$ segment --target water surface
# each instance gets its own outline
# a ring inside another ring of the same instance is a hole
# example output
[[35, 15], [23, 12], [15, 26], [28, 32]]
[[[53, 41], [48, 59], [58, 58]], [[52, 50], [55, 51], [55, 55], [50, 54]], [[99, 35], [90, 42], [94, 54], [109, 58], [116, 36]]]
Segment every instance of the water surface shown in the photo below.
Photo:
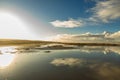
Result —
[[58, 50], [52, 49], [42, 49], [34, 47], [14, 47], [10, 46], [12, 47], [0, 47], [0, 80], [119, 80], [120, 78], [120, 47], [104, 47], [98, 46], [100, 47], [90, 46], [86, 46], [80, 47], [76, 49], [56, 49]]

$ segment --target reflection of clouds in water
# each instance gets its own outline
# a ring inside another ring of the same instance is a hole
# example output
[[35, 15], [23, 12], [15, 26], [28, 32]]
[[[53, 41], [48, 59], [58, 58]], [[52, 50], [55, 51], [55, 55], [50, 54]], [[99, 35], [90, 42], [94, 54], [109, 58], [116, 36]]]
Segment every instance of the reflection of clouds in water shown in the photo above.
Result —
[[66, 67], [64, 66], [69, 67], [75, 67], [73, 68], [79, 67], [79, 68], [84, 70], [85, 69], [88, 71], [93, 71], [89, 73], [92, 73], [88, 75], [92, 76], [94, 76], [92, 75], [96, 76], [96, 80], [98, 79], [101, 80], [119, 80], [120, 69], [120, 65], [109, 62], [99, 62], [99, 59], [98, 61], [96, 60], [90, 60], [75, 58], [59, 58], [57, 59], [53, 59], [55, 60], [51, 61], [51, 64], [58, 67], [62, 66]]
[[89, 53], [94, 53], [94, 52], [107, 54], [108, 53], [112, 52], [120, 54], [120, 47], [109, 46], [103, 47], [105, 46], [86, 46], [84, 47], [80, 47], [80, 51], [82, 52]]
[[83, 60], [76, 58], [57, 58], [59, 59], [55, 59], [50, 63], [56, 66], [76, 66], [80, 65], [83, 61]]
[[65, 50], [70, 49], [67, 51], [72, 50], [79, 50], [80, 52], [89, 53], [101, 53], [106, 54], [112, 52], [114, 52], [120, 54], [120, 48], [119, 50], [120, 47], [115, 47], [117, 46], [113, 47], [115, 46], [77, 46], [73, 45], [59, 44], [50, 44], [48, 45], [49, 44], [41, 46], [35, 45], [37, 46], [33, 45], [35, 46], [30, 46], [16, 47], [10, 47], [12, 46], [8, 47], [0, 47], [0, 54], [9, 53], [32, 53], [39, 52], [41, 50]]
[[104, 48], [107, 48], [103, 46], [82, 46], [84, 47], [80, 47], [80, 51], [86, 53], [105, 53], [105, 54], [110, 52]]
[[17, 50], [16, 51], [15, 47], [0, 47], [0, 52], [1, 54], [10, 53], [15, 53]]
[[112, 51], [116, 53], [120, 54], [120, 47], [110, 47], [108, 48], [111, 52]]
[[38, 46], [38, 45], [30, 47], [29, 46], [27, 47], [23, 47], [17, 48], [19, 53], [22, 53], [27, 52], [28, 53], [33, 52], [37, 52], [38, 51], [39, 52], [41, 50], [65, 50], [70, 49], [67, 51], [72, 50], [79, 50], [80, 52], [89, 53], [101, 53], [106, 54], [111, 52], [120, 53], [119, 47], [105, 46], [77, 46], [73, 45], [59, 44], [48, 44], [46, 45]]
[[120, 66], [118, 65], [117, 65], [110, 63], [103, 63], [105, 62], [102, 63], [98, 64], [100, 63], [92, 64], [87, 65], [89, 69], [90, 68], [93, 72], [94, 70], [94, 72], [99, 79], [102, 80], [119, 80], [120, 76], [119, 78], [120, 70]]

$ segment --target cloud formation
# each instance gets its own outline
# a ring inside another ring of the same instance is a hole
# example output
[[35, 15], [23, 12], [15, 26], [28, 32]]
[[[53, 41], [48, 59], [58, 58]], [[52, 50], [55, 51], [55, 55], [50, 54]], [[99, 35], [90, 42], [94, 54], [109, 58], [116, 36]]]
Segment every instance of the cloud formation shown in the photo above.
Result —
[[119, 31], [117, 32], [116, 32], [110, 35], [109, 37], [112, 38], [120, 39], [120, 31]]
[[83, 23], [84, 24], [82, 20], [78, 20], [71, 19], [64, 21], [56, 20], [52, 22], [50, 22], [54, 27], [58, 27], [71, 28], [78, 27], [82, 27]]
[[120, 0], [91, 0], [97, 3], [96, 4], [93, 8], [88, 9], [88, 12], [92, 12], [92, 15], [87, 18], [79, 19], [72, 19], [61, 21], [62, 20], [57, 20], [50, 22], [54, 27], [61, 27], [68, 28], [81, 27], [85, 25], [87, 25], [84, 23], [88, 23], [86, 24], [89, 25], [93, 24], [93, 25], [97, 23], [95, 22], [99, 23], [103, 22], [104, 23], [108, 23], [113, 20], [115, 20], [119, 18], [120, 18], [120, 7], [119, 3], [120, 5]]
[[84, 34], [72, 34], [74, 35], [68, 34], [61, 34], [54, 37], [53, 38], [52, 40], [56, 41], [67, 42], [78, 42], [76, 43], [81, 42], [107, 42], [116, 41], [120, 41], [120, 31], [114, 33], [110, 33], [105, 31], [103, 33], [97, 34], [93, 34], [88, 32]]
[[119, 3], [120, 5], [120, 0], [107, 0], [103, 1], [97, 1], [96, 6], [91, 9], [93, 13], [93, 16], [89, 18], [91, 18], [93, 20], [99, 20], [105, 22], [110, 22], [108, 21], [113, 20], [119, 18], [120, 18], [120, 7]]

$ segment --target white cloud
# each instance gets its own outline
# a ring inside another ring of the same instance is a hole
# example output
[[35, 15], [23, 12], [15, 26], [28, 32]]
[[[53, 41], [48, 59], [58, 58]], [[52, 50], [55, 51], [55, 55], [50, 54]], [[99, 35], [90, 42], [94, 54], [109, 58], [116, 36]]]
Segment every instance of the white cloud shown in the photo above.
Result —
[[52, 22], [49, 22], [55, 27], [60, 27], [69, 28], [80, 27], [84, 25], [82, 24], [84, 24], [82, 20], [78, 20], [70, 19], [66, 21], [64, 21], [56, 20]]
[[92, 20], [97, 21], [110, 22], [108, 21], [113, 20], [119, 18], [120, 18], [120, 0], [107, 0], [103, 1], [97, 1], [96, 6], [89, 10], [92, 10], [93, 14], [94, 15], [89, 18]]
[[110, 35], [109, 37], [111, 38], [115, 38], [120, 39], [120, 31], [116, 32]]
[[60, 34], [52, 38], [52, 40], [56, 41], [67, 42], [78, 42], [76, 43], [81, 42], [107, 42], [116, 41], [120, 41], [120, 31], [112, 33], [106, 32], [105, 30], [105, 32], [97, 34], [98, 33], [94, 34], [88, 32], [84, 34]]
[[94, 25], [102, 22], [107, 23], [113, 20], [120, 18], [120, 0], [90, 0], [96, 2], [96, 5], [94, 7], [89, 9], [88, 11], [92, 12], [92, 15], [90, 17], [81, 19], [71, 19], [63, 21], [59, 20], [56, 20], [52, 22], [49, 22], [55, 27], [61, 27], [68, 28], [81, 27], [87, 24], [88, 25], [92, 25], [90, 24]]

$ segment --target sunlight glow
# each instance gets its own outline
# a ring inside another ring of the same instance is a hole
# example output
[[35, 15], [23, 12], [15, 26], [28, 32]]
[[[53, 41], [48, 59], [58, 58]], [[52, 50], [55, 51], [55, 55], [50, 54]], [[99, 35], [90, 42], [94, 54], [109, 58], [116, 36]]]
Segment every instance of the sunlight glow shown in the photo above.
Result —
[[0, 53], [3, 54], [10, 53], [8, 54], [13, 53], [17, 51], [15, 48], [15, 47], [1, 47], [0, 49]]
[[0, 55], [0, 69], [4, 68], [10, 65], [14, 59], [15, 58], [15, 54], [2, 54], [4, 55]]
[[11, 13], [5, 12], [0, 12], [0, 38], [5, 38], [10, 39], [8, 38], [12, 39], [10, 38], [15, 39], [31, 39], [35, 37], [35, 35], [33, 35], [33, 33], [29, 31], [29, 30], [25, 23], [23, 23], [25, 22], [21, 20], [23, 19], [21, 19], [17, 16]]
[[15, 54], [10, 54], [17, 51], [15, 48], [16, 47], [1, 47], [0, 50], [0, 69], [3, 68], [4, 68], [10, 65], [15, 57]]

